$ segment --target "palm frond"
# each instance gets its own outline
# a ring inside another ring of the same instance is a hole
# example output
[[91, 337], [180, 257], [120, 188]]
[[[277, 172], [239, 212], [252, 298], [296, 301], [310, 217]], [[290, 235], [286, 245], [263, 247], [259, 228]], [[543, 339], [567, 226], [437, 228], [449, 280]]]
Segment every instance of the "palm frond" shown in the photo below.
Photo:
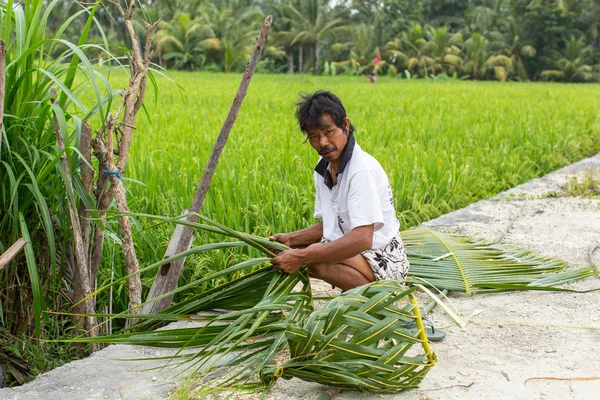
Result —
[[508, 284], [512, 290], [528, 290], [534, 287], [549, 287], [568, 282], [583, 279], [595, 274], [593, 268], [583, 268], [576, 271], [563, 271], [568, 266], [565, 262], [552, 259], [537, 257], [527, 251], [510, 249], [504, 244], [489, 244], [459, 235], [443, 233], [422, 226], [417, 228], [403, 231], [402, 236], [406, 247], [410, 265], [409, 282], [423, 283], [427, 286], [470, 294], [502, 291], [502, 284]]

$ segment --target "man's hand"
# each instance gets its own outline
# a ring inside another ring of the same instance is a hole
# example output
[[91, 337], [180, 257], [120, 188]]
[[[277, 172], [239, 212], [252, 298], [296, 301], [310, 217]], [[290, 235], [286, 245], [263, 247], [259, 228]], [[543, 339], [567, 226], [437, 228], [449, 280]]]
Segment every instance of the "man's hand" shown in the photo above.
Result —
[[292, 249], [279, 253], [277, 257], [270, 260], [274, 268], [280, 271], [285, 274], [290, 275], [294, 273], [304, 264], [303, 260], [304, 258], [302, 255], [303, 250], [296, 250]]
[[[279, 233], [274, 235], [273, 235], [268, 238], [271, 241], [277, 242], [282, 244], [287, 247], [291, 248], [291, 245], [290, 234], [284, 233]], [[272, 248], [269, 247], [269, 250], [276, 254], [279, 254], [283, 251]]]
[[286, 233], [279, 233], [274, 235], [273, 235], [268, 238], [270, 241], [274, 241], [282, 244], [286, 246], [291, 248], [291, 246], [290, 235]]

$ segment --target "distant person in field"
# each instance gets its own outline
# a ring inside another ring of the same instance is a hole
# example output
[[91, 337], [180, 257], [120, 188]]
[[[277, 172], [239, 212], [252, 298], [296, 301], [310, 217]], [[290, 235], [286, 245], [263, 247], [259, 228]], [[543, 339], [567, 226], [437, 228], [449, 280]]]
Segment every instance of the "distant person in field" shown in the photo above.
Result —
[[377, 280], [388, 279], [405, 280], [409, 267], [406, 252], [399, 234], [399, 222], [396, 216], [392, 191], [387, 175], [377, 160], [363, 151], [355, 141], [354, 129], [339, 98], [328, 91], [319, 91], [302, 97], [297, 106], [296, 114], [301, 131], [305, 133], [310, 144], [320, 156], [314, 172], [314, 182], [316, 193], [314, 216], [320, 222], [301, 230], [289, 233], [278, 233], [268, 239], [287, 245], [291, 250], [283, 251], [271, 260], [273, 267], [286, 274], [293, 274], [303, 265], [307, 265], [310, 275], [323, 280], [345, 291]]

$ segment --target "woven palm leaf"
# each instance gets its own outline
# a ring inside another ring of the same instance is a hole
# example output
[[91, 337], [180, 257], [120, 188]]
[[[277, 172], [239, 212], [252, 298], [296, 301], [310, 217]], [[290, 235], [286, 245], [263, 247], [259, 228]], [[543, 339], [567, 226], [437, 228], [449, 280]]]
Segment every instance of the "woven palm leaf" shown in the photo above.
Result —
[[313, 312], [306, 319], [287, 328], [286, 333], [291, 355], [291, 359], [280, 365], [266, 367], [261, 372], [261, 380], [270, 387], [279, 376], [285, 379], [297, 378], [339, 388], [372, 392], [396, 392], [417, 387], [435, 361], [435, 356], [429, 347], [414, 293], [416, 287], [408, 287], [396, 281], [379, 281], [349, 291], [334, 299], [321, 309]]

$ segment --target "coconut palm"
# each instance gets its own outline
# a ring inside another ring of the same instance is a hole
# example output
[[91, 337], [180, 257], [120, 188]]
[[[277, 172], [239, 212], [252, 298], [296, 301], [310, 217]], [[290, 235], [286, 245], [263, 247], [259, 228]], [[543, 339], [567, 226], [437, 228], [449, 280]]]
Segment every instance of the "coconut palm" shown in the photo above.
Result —
[[307, 45], [311, 49], [312, 55], [312, 60], [313, 74], [317, 74], [318, 67], [320, 43], [323, 38], [334, 33], [336, 28], [341, 25], [342, 20], [338, 18], [334, 18], [328, 11], [327, 6], [322, 4], [320, 0], [311, 0], [301, 4], [301, 11], [289, 3], [285, 8], [286, 17], [290, 22], [292, 27], [292, 31], [295, 32], [293, 43]]
[[354, 1], [351, 6], [353, 13], [348, 17], [352, 18], [354, 23], [363, 23], [374, 28], [374, 33], [376, 46], [381, 48], [401, 32], [409, 27], [407, 16], [402, 8], [397, 8], [392, 2], [388, 1], [378, 2], [380, 1]]
[[493, 30], [493, 26], [495, 21], [496, 15], [496, 11], [490, 7], [482, 6], [477, 6], [467, 10], [466, 14], [465, 23], [465, 29], [467, 34], [478, 33], [484, 34]]
[[158, 1], [154, 7], [148, 7], [149, 10], [152, 10], [158, 14], [156, 15], [165, 20], [171, 20], [175, 18], [178, 14], [184, 13], [193, 16], [197, 16], [197, 11], [200, 6], [203, 2], [203, 0], [169, 0], [167, 1]]
[[154, 35], [153, 40], [156, 46], [156, 53], [161, 67], [164, 61], [172, 60], [171, 65], [177, 69], [197, 70], [202, 68], [206, 59], [205, 50], [202, 45], [202, 41], [210, 38], [214, 38], [215, 34], [209, 24], [197, 18], [193, 20], [188, 13], [177, 13], [171, 21], [159, 21], [159, 28]]
[[427, 40], [423, 28], [419, 23], [414, 23], [408, 31], [400, 33], [402, 34], [385, 45], [384, 57], [390, 60], [394, 60], [394, 64], [411, 73], [426, 78], [429, 74], [429, 66], [433, 63], [431, 58], [427, 56], [426, 51]]
[[572, 9], [573, 3], [578, 0], [574, 0], [576, 1], [570, 0], [550, 0], [552, 1], [544, 0], [531, 0], [530, 2], [530, 6], [533, 5], [543, 5], [546, 3], [554, 3], [555, 6], [561, 10], [565, 12], [567, 12], [571, 7]]
[[427, 55], [428, 73], [435, 75], [443, 72], [450, 75], [458, 72], [464, 60], [460, 56], [461, 52], [460, 48], [463, 44], [463, 39], [461, 31], [451, 35], [447, 27], [434, 28], [430, 26], [426, 26], [426, 36], [428, 40], [425, 45], [424, 50]]
[[359, 65], [363, 66], [369, 63], [377, 54], [377, 47], [375, 31], [375, 27], [367, 25], [363, 23], [361, 24], [352, 26], [350, 29], [350, 36], [351, 40], [348, 44], [350, 52], [350, 59], [355, 60]]
[[586, 45], [584, 37], [576, 38], [572, 35], [565, 43], [565, 47], [562, 53], [554, 51], [550, 59], [545, 59], [549, 64], [553, 65], [556, 69], [544, 70], [540, 75], [542, 79], [551, 80], [565, 80], [568, 82], [583, 82], [593, 80], [593, 51], [592, 46]]
[[477, 80], [481, 78], [481, 71], [488, 57], [487, 49], [488, 41], [481, 33], [473, 33], [469, 39], [465, 43], [465, 53], [466, 59], [462, 70], [472, 78], [472, 79]]
[[278, 4], [274, 10], [274, 19], [281, 21], [276, 26], [277, 29], [270, 35], [274, 41], [276, 46], [282, 50], [285, 54], [288, 75], [294, 73], [294, 52], [298, 46], [294, 41], [296, 34], [292, 29], [292, 23], [285, 17], [286, 12], [284, 4]]
[[350, 73], [355, 74], [362, 72], [367, 69], [367, 65], [371, 64], [372, 59], [377, 55], [377, 50], [375, 38], [375, 28], [362, 23], [338, 30], [339, 35], [344, 37], [344, 41], [333, 43], [330, 48], [332, 62], [331, 63], [337, 72], [344, 70]]
[[201, 12], [205, 21], [209, 22], [214, 33], [214, 37], [203, 40], [202, 45], [208, 54], [221, 68], [223, 72], [227, 72], [242, 69], [252, 51], [253, 40], [260, 29], [260, 24], [262, 20], [262, 13], [259, 7], [243, 7], [219, 8], [212, 3], [204, 3], [199, 8], [199, 12]]
[[520, 32], [521, 28], [516, 18], [509, 16], [503, 23], [505, 32], [504, 37], [504, 53], [510, 57], [514, 70], [515, 76], [518, 76], [522, 80], [528, 80], [529, 78], [523, 59], [535, 56], [536, 52], [535, 48], [528, 44], [523, 43], [522, 37]]
[[483, 79], [493, 79], [501, 81], [505, 81], [512, 76], [514, 70], [514, 66], [511, 58], [505, 55], [500, 54], [498, 55], [491, 55], [486, 59], [485, 63], [481, 66], [480, 73], [480, 77]]

